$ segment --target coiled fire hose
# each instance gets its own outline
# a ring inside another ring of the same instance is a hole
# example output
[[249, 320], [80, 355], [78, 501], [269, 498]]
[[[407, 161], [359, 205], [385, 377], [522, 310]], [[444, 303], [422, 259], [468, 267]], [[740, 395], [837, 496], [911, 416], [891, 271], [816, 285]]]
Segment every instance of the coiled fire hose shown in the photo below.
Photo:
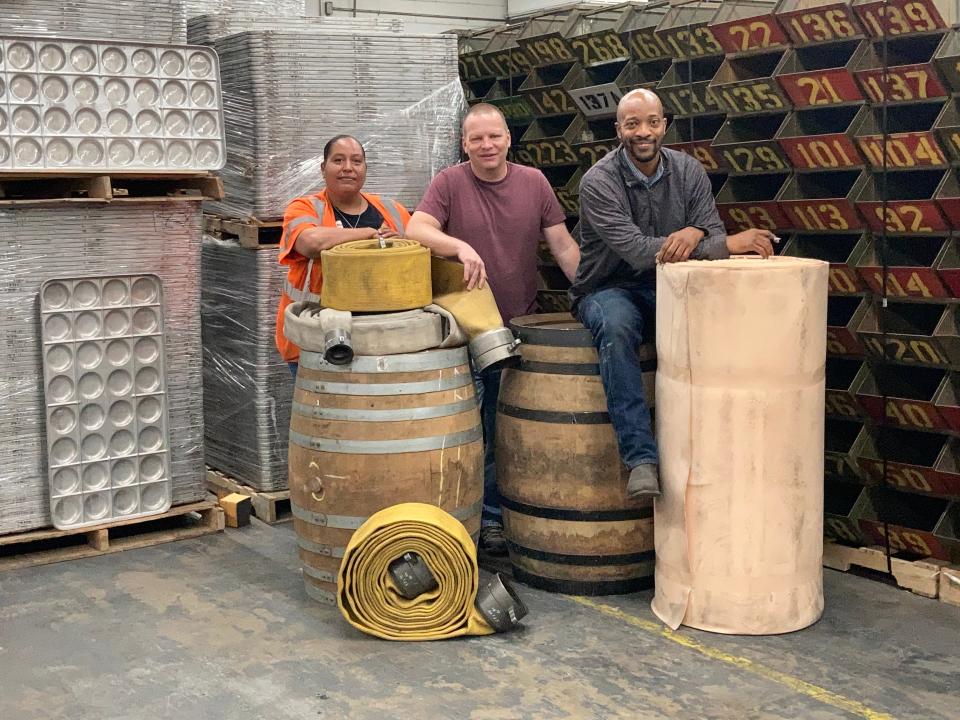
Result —
[[323, 307], [354, 312], [390, 312], [420, 308], [430, 304], [432, 297], [430, 252], [415, 241], [399, 238], [382, 241], [374, 239], [347, 242], [322, 252], [323, 282], [321, 293], [321, 303]]
[[[354, 355], [378, 355], [412, 353], [436, 347], [458, 347], [466, 344], [466, 337], [450, 313], [437, 305], [429, 305], [424, 308], [392, 313], [352, 315], [348, 312], [322, 308], [317, 304], [300, 301], [288, 305], [285, 311], [284, 330], [286, 336], [302, 350], [324, 354], [325, 359], [334, 364], [348, 364]], [[342, 353], [339, 361], [330, 351], [336, 347], [349, 349], [349, 353]]]
[[420, 503], [403, 503], [382, 510], [369, 517], [353, 535], [345, 551], [338, 575], [338, 606], [349, 623], [363, 632], [383, 639], [418, 641], [443, 639], [466, 635], [485, 635], [512, 628], [527, 612], [519, 598], [499, 575], [478, 596], [479, 578], [475, 545], [463, 524], [436, 506]]

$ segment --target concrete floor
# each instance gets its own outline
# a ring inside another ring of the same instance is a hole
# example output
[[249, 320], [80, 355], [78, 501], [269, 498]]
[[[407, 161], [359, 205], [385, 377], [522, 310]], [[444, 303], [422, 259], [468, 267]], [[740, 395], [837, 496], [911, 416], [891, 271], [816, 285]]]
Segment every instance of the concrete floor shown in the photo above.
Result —
[[519, 588], [530, 609], [525, 628], [513, 634], [424, 644], [382, 642], [355, 632], [333, 608], [316, 604], [305, 596], [298, 573], [292, 525], [266, 526], [256, 522], [247, 529], [117, 554], [0, 574], [0, 717], [4, 720], [216, 720], [220, 718], [424, 720], [445, 719], [637, 718], [765, 720], [781, 719], [824, 720], [837, 718], [956, 720], [960, 714], [960, 610], [865, 579], [826, 570], [827, 612], [819, 624], [798, 634], [764, 638], [726, 637], [683, 629], [676, 634], [665, 631], [649, 610], [650, 593], [599, 599], [579, 599]]

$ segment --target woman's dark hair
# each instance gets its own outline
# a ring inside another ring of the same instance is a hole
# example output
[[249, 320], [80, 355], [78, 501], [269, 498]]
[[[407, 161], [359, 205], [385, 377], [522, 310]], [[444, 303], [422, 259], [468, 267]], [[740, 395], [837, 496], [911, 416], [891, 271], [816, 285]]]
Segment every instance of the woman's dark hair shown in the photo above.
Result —
[[345, 139], [350, 139], [356, 141], [361, 148], [365, 160], [365, 150], [359, 140], [353, 136], [348, 134], [341, 134], [333, 137], [324, 145], [323, 156], [324, 162], [327, 161], [332, 150], [333, 145], [339, 141]]

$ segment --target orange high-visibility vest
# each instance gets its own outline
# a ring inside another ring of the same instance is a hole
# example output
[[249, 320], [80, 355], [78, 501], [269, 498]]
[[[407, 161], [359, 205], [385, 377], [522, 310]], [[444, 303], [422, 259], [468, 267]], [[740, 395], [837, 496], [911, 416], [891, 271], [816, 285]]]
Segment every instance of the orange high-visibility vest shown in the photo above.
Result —
[[[327, 199], [327, 194], [325, 189], [314, 195], [298, 198], [291, 202], [285, 212], [278, 261], [289, 268], [280, 298], [276, 326], [276, 345], [285, 362], [296, 362], [299, 358], [299, 348], [284, 335], [284, 313], [287, 306], [296, 301], [307, 301], [319, 303], [322, 284], [322, 266], [319, 258], [307, 258], [294, 250], [296, 240], [301, 232], [311, 227], [336, 227], [336, 220], [332, 205]], [[402, 236], [410, 217], [409, 213], [398, 201], [372, 194], [361, 193], [368, 203], [378, 210], [390, 228]]]

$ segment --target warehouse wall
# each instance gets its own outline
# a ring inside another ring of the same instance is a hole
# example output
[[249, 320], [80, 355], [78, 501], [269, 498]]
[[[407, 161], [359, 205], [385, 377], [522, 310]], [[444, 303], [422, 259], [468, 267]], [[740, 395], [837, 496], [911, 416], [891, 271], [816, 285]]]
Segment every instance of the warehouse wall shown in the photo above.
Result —
[[[488, 26], [502, 22], [507, 14], [507, 0], [474, 0], [467, 2], [436, 0], [335, 0], [331, 3], [323, 0], [308, 0], [308, 11], [312, 14], [326, 13], [336, 16], [350, 16], [355, 13], [357, 17], [398, 17], [402, 19], [408, 32], [425, 32], [436, 33], [458, 28]], [[325, 12], [332, 6], [332, 13]]]
[[[534, 12], [556, 8], [569, 7], [571, 4], [570, 0], [507, 0], [507, 16], [514, 17]], [[601, 5], [608, 4], [619, 4], [623, 0], [586, 0], [591, 4]]]
[[[379, 17], [398, 17], [403, 19], [408, 32], [441, 32], [453, 29], [487, 26], [500, 23], [508, 17], [514, 17], [544, 10], [572, 6], [571, 0], [474, 0], [470, 2], [448, 2], [444, 0], [306, 0], [307, 12], [312, 15], [331, 14], [335, 16]], [[593, 5], [618, 4], [623, 0], [586, 0]]]

